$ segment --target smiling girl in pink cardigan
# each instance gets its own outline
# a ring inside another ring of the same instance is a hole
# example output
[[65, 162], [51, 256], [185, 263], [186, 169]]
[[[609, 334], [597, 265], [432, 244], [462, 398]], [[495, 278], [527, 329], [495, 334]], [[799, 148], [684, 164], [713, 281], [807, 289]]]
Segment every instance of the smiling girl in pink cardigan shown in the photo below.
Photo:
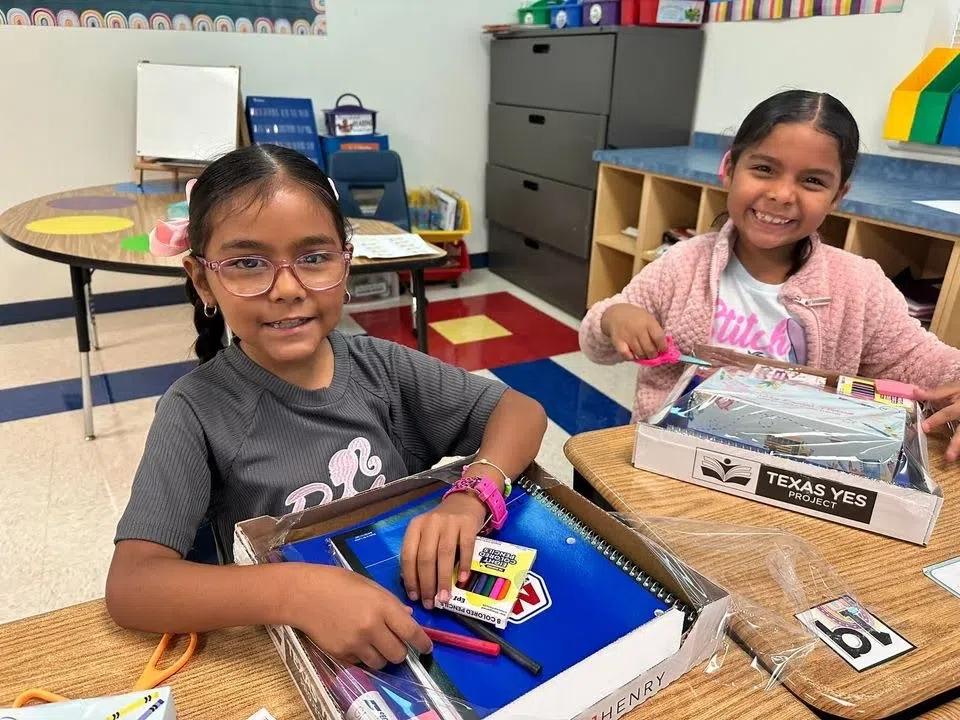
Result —
[[[877, 263], [822, 243], [817, 230], [847, 192], [858, 154], [859, 132], [855, 119], [841, 102], [828, 94], [791, 90], [764, 100], [744, 120], [720, 169], [728, 196], [729, 218], [720, 230], [685, 241], [637, 274], [622, 292], [591, 307], [580, 329], [580, 348], [595, 362], [608, 364], [638, 358], [651, 358], [666, 348], [665, 333], [673, 338], [681, 352], [692, 353], [696, 344], [708, 344], [838, 372], [900, 381], [928, 389], [960, 380], [960, 350], [947, 346], [909, 317], [905, 300]], [[633, 419], [642, 419], [656, 410], [683, 370], [680, 364], [639, 368]], [[926, 422], [928, 431], [960, 416], [960, 385], [921, 392], [919, 397], [953, 403]], [[954, 461], [960, 453], [960, 432], [946, 453]]]

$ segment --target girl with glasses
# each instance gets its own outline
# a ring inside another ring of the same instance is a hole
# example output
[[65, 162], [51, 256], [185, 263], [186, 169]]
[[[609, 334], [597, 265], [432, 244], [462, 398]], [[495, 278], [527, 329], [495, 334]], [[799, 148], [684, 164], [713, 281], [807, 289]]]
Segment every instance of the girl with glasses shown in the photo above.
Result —
[[[350, 257], [347, 229], [333, 185], [313, 162], [294, 151], [266, 144], [236, 150], [209, 166], [188, 190], [189, 220], [159, 224], [150, 242], [154, 253], [173, 255], [189, 250], [184, 259], [197, 333], [198, 368], [175, 382], [159, 402], [127, 507], [119, 523], [105, 599], [119, 625], [151, 632], [199, 631], [249, 624], [286, 624], [302, 629], [326, 652], [346, 662], [362, 662], [373, 668], [404, 659], [408, 645], [424, 653], [432, 646], [404, 603], [357, 573], [294, 562], [250, 567], [201, 565], [184, 560], [202, 523], [210, 522], [219, 538], [231, 539], [235, 522], [263, 515], [277, 516], [356, 495], [435, 465], [442, 457], [477, 454], [478, 461], [464, 469], [464, 478], [436, 509], [412, 522], [402, 550], [402, 571], [409, 598], [428, 607], [449, 597], [457, 553], [470, 559], [475, 537], [496, 509], [487, 491], [494, 487], [499, 498], [536, 455], [547, 424], [542, 407], [526, 396], [402, 346], [375, 338], [346, 336], [336, 330], [343, 309]], [[236, 342], [224, 347], [225, 326], [233, 331]]]

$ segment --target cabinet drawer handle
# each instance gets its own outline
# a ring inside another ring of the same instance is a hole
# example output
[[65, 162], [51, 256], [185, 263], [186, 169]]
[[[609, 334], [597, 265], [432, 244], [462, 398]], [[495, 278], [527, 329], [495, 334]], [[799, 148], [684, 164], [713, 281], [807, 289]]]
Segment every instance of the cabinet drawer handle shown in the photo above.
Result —
[[540, 250], [540, 243], [534, 239], [528, 238], [524, 238], [523, 241], [526, 247], [535, 250]]
[[545, 125], [545, 116], [540, 114], [530, 114], [528, 119], [531, 124], [541, 125]]
[[537, 43], [533, 45], [533, 54], [545, 54], [549, 52], [550, 48], [549, 43]]
[[524, 180], [522, 184], [524, 188], [534, 191], [538, 191], [540, 185], [536, 182], [528, 180]]

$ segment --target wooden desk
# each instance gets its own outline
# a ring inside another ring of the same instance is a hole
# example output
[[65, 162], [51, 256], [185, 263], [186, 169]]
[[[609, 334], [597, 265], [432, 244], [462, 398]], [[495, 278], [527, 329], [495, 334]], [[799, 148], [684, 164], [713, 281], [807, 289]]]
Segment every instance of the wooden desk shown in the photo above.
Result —
[[[101, 186], [58, 193], [31, 200], [9, 209], [0, 216], [0, 238], [19, 250], [38, 257], [69, 265], [74, 303], [80, 361], [85, 433], [88, 440], [94, 437], [89, 355], [92, 316], [90, 312], [90, 278], [93, 269], [157, 276], [185, 277], [181, 257], [155, 257], [145, 250], [146, 236], [153, 228], [157, 219], [165, 218], [168, 206], [185, 199], [182, 192], [144, 194], [124, 191], [129, 186]], [[428, 352], [424, 268], [443, 265], [448, 254], [438, 247], [437, 254], [386, 260], [355, 259], [351, 264], [351, 274], [380, 272], [410, 271], [416, 310], [415, 325], [420, 352]], [[394, 234], [404, 232], [393, 224], [367, 219], [355, 219], [350, 221], [356, 234]], [[43, 222], [55, 221], [59, 218], [75, 218], [73, 225], [43, 226]], [[41, 227], [32, 224], [41, 221]]]
[[[117, 694], [129, 691], [155, 647], [159, 637], [121, 630], [110, 620], [102, 599], [36, 617], [0, 626], [0, 707], [8, 707], [23, 690], [38, 687], [72, 698]], [[262, 626], [203, 634], [198, 652], [184, 668], [167, 682], [172, 687], [179, 717], [188, 720], [212, 718], [244, 720], [264, 706], [279, 720], [310, 720], [310, 715]], [[629, 715], [630, 720], [665, 717], [675, 720], [702, 718], [757, 720], [786, 717], [799, 720], [815, 717], [780, 686], [768, 691], [748, 689], [763, 678], [749, 666], [747, 656], [739, 650], [735, 658], [728, 657], [721, 679], [711, 679], [698, 667]]]
[[[636, 469], [631, 464], [634, 426], [586, 433], [569, 439], [564, 450], [578, 473], [618, 511], [654, 516], [677, 517], [782, 529], [811, 542], [863, 604], [917, 647], [913, 652], [859, 674], [821, 643], [786, 676], [786, 685], [803, 700], [824, 711], [844, 717], [886, 717], [960, 686], [960, 623], [955, 620], [960, 601], [927, 578], [921, 568], [960, 555], [960, 506], [955, 501], [955, 493], [960, 490], [960, 465], [948, 465], [942, 457], [943, 441], [931, 437], [931, 472], [942, 486], [946, 499], [930, 543], [926, 548], [757, 503]], [[734, 620], [732, 630], [743, 637], [749, 630], [738, 630]], [[697, 567], [708, 578], [710, 567]], [[717, 681], [724, 681], [721, 669]], [[751, 640], [762, 643], [762, 636]]]
[[[160, 637], [121, 630], [112, 622], [101, 599], [44, 615], [0, 626], [0, 707], [9, 707], [20, 693], [30, 688], [41, 688], [73, 699], [129, 692], [157, 644]], [[279, 720], [310, 720], [310, 716], [263, 627], [251, 627], [212, 633], [202, 636], [197, 652], [187, 665], [169, 680], [179, 716], [185, 720], [212, 718], [244, 720], [264, 706]], [[181, 645], [171, 651], [183, 650]]]

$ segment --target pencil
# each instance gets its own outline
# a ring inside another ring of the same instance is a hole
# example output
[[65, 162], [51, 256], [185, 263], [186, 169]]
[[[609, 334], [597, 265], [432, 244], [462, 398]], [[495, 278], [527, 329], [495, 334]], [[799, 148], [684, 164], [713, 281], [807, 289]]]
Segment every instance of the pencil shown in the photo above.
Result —
[[476, 635], [500, 646], [503, 655], [509, 658], [534, 675], [539, 675], [543, 667], [538, 663], [507, 642], [498, 634], [479, 621], [456, 613], [448, 613]]

